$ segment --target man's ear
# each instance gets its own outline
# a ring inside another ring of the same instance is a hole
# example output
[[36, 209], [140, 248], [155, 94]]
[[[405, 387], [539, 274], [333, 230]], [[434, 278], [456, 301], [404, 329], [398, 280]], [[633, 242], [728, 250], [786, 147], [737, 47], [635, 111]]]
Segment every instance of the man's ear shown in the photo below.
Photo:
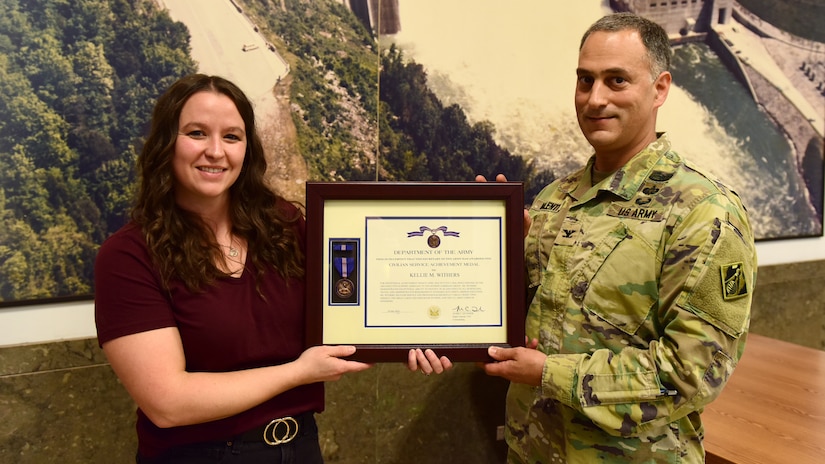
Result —
[[657, 108], [663, 105], [667, 98], [672, 81], [672, 74], [668, 71], [663, 71], [657, 78], [654, 82], [654, 86], [656, 90], [657, 95], [654, 104]]

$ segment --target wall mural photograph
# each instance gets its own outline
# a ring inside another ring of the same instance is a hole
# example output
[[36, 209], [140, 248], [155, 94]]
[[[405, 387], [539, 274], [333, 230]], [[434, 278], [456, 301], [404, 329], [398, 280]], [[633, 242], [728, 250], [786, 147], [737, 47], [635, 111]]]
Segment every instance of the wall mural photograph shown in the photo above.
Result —
[[461, 0], [6, 0], [0, 3], [0, 263], [0, 307], [92, 297], [94, 257], [103, 240], [128, 221], [135, 176], [134, 165], [156, 97], [179, 77], [194, 72], [222, 75], [238, 84], [253, 101], [270, 164], [270, 181], [285, 197], [302, 202], [305, 181], [471, 181], [475, 175], [505, 173], [509, 179], [524, 182], [527, 202], [546, 184], [584, 164], [592, 151], [578, 129], [573, 102], [578, 42], [588, 25], [610, 11], [634, 10], [663, 24], [674, 40], [673, 87], [659, 117], [659, 130], [666, 131], [680, 154], [711, 171], [740, 194], [749, 210], [758, 241], [821, 236], [823, 231], [823, 133], [825, 129], [825, 29], [825, 6], [799, 0], [680, 0], [676, 2], [578, 0], [574, 2]]

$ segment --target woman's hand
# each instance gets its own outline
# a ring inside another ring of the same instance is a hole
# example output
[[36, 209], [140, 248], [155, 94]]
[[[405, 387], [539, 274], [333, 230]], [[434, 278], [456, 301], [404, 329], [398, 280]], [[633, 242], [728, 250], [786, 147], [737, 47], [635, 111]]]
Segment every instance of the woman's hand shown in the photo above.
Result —
[[424, 350], [418, 349], [411, 349], [408, 354], [407, 368], [412, 372], [419, 370], [425, 375], [429, 375], [433, 373], [440, 374], [453, 367], [452, 362], [445, 356], [438, 357], [433, 350], [429, 349]]
[[345, 373], [357, 372], [365, 370], [373, 365], [356, 361], [341, 359], [352, 355], [356, 352], [355, 346], [329, 346], [328, 345], [311, 347], [304, 351], [295, 363], [302, 367], [301, 372], [307, 376], [307, 381], [302, 383], [308, 383], [332, 381], [338, 381]]
[[346, 373], [366, 370], [370, 364], [342, 359], [355, 353], [355, 346], [321, 346], [309, 348], [295, 361], [278, 365], [224, 372], [190, 372], [186, 370], [186, 362], [179, 332], [174, 326], [124, 336], [105, 343], [103, 349], [113, 369], [134, 400], [155, 425], [162, 428], [195, 424], [221, 419], [243, 412], [297, 386], [318, 382], [336, 380]]

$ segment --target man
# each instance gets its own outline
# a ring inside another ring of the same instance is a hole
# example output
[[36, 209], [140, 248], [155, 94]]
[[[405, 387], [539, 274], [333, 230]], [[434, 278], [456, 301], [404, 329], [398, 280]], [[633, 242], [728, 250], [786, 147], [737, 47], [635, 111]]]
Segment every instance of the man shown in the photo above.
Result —
[[601, 18], [584, 35], [580, 44], [575, 101], [580, 128], [596, 153], [583, 169], [551, 184], [537, 196], [529, 211], [530, 225], [525, 247], [530, 296], [526, 327], [529, 346], [509, 349], [490, 347], [490, 354], [497, 362], [484, 365], [487, 373], [511, 380], [506, 407], [509, 463], [550, 463], [637, 462], [704, 463], [702, 409], [721, 393], [744, 349], [756, 272], [755, 246], [745, 209], [736, 194], [674, 152], [666, 135], [656, 133], [657, 110], [665, 101], [671, 84], [669, 39], [661, 26], [639, 16], [623, 13]]

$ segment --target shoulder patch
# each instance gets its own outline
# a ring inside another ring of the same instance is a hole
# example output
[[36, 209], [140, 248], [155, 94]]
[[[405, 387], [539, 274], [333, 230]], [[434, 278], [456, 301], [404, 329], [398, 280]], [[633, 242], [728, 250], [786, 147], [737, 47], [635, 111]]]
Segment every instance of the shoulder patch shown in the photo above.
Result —
[[744, 274], [744, 268], [741, 262], [721, 265], [721, 277], [723, 292], [723, 296], [724, 300], [731, 300], [746, 296], [749, 292]]

